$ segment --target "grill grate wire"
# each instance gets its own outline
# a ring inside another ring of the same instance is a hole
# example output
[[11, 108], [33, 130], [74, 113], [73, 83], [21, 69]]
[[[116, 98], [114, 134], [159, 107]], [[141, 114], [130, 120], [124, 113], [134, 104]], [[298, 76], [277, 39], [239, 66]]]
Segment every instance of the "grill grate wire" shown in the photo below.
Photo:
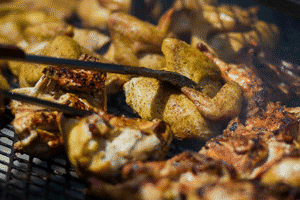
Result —
[[[78, 178], [75, 172], [72, 168], [65, 155], [63, 155], [50, 159], [44, 160], [25, 154], [16, 153], [13, 148], [13, 143], [17, 140], [14, 133], [11, 125], [7, 125], [1, 129], [0, 142], [0, 180], [1, 194], [0, 192], [1, 199], [57, 199], [55, 198], [64, 199], [85, 199], [84, 191], [86, 187], [86, 183], [82, 180]], [[6, 118], [9, 115], [5, 115]]]

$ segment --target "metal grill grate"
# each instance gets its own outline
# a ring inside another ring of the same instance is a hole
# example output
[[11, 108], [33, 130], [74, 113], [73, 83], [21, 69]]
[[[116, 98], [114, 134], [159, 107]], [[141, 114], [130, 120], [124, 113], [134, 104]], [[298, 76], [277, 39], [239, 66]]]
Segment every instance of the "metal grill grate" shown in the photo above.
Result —
[[[0, 140], [0, 177], [1, 199], [77, 199], [85, 199], [84, 190], [86, 186], [84, 180], [79, 179], [64, 155], [59, 156], [48, 160], [43, 160], [26, 154], [14, 153], [13, 144], [16, 140], [15, 134], [11, 125], [7, 125], [1, 129]], [[6, 118], [10, 115], [5, 115]], [[4, 119], [6, 121], [9, 119]]]

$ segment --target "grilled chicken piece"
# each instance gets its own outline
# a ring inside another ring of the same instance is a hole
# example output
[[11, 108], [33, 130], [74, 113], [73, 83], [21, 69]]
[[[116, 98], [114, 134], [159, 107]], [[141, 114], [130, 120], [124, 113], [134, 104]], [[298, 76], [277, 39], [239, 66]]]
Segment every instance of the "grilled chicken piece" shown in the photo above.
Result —
[[[43, 158], [47, 158], [59, 153], [63, 153], [63, 138], [60, 132], [59, 127], [59, 116], [59, 112], [46, 109], [42, 107], [32, 105], [14, 101], [12, 101], [10, 105], [12, 112], [15, 117], [12, 124], [17, 135], [19, 141], [14, 144], [14, 148], [16, 152], [27, 153], [39, 157]], [[90, 105], [86, 102], [72, 94], [68, 93], [62, 95], [58, 98], [48, 95], [40, 95], [37, 97], [44, 99], [52, 101], [79, 109], [83, 109], [93, 111], [95, 108]], [[25, 88], [21, 89], [17, 89], [12, 92], [14, 92], [30, 94], [32, 88]]]
[[[107, 59], [113, 62], [120, 64], [134, 66], [141, 66], [139, 59], [143, 54], [160, 53], [161, 55], [161, 46], [163, 41], [168, 35], [172, 20], [173, 13], [173, 9], [170, 9], [162, 16], [156, 26], [152, 24], [141, 20], [128, 14], [123, 13], [119, 12], [113, 13], [110, 17], [109, 24], [109, 28], [111, 35], [111, 44], [107, 53], [103, 56]], [[116, 93], [121, 91], [122, 87], [131, 77], [130, 75], [122, 75], [118, 74], [108, 73], [107, 77], [107, 81], [113, 86], [111, 91], [108, 90], [109, 93]]]
[[234, 63], [238, 62], [237, 56], [243, 55], [243, 49], [254, 43], [261, 48], [262, 51], [266, 54], [271, 55], [276, 48], [276, 46], [279, 42], [280, 37], [280, 32], [278, 27], [274, 24], [273, 24], [258, 20], [258, 21], [254, 23], [248, 31], [238, 32], [228, 32], [217, 34], [211, 37], [208, 43], [214, 50], [214, 51], [218, 57], [226, 62], [234, 62]]
[[266, 187], [258, 183], [247, 180], [241, 180], [232, 166], [229, 165], [225, 162], [215, 160], [194, 152], [190, 152], [186, 151], [166, 161], [156, 162], [146, 162], [148, 163], [137, 162], [128, 164], [123, 167], [121, 175], [122, 175], [121, 181], [116, 184], [103, 181], [94, 177], [88, 179], [89, 185], [88, 194], [99, 196], [103, 198], [118, 199], [141, 199], [145, 200], [152, 199], [198, 199], [200, 200], [215, 199], [284, 199], [295, 198], [295, 189], [291, 186], [283, 184], [275, 184], [270, 187]]
[[[24, 39], [24, 29], [29, 26], [48, 22], [56, 22], [60, 21], [56, 18], [52, 16], [47, 15], [45, 12], [41, 11], [26, 11], [22, 12], [10, 12], [6, 15], [2, 16], [0, 19], [0, 37], [7, 37], [14, 44], [18, 43]], [[1, 4], [0, 5], [0, 10], [3, 8]]]
[[113, 184], [105, 182], [94, 177], [89, 178], [88, 180], [90, 184], [89, 193], [95, 195], [107, 198], [111, 198], [118, 199], [122, 197], [128, 199], [132, 198], [139, 199], [147, 199], [151, 196], [152, 199], [175, 199], [186, 195], [192, 187], [193, 188], [213, 184], [219, 181], [224, 181], [234, 179], [236, 175], [232, 167], [224, 163], [218, 162], [196, 153], [186, 151], [166, 161], [154, 162], [149, 162], [143, 163], [140, 161], [128, 164], [123, 167], [121, 174], [121, 178], [122, 182], [117, 184]]
[[198, 49], [201, 51], [219, 67], [222, 73], [222, 77], [226, 82], [233, 81], [237, 82], [242, 88], [245, 96], [248, 101], [249, 112], [254, 107], [265, 108], [268, 101], [277, 102], [275, 101], [287, 102], [296, 94], [298, 95], [299, 91], [300, 79], [298, 75], [299, 70], [296, 65], [281, 61], [270, 62], [257, 44], [253, 43], [253, 45], [244, 49], [248, 52], [241, 57], [240, 64], [228, 64], [214, 55], [206, 45], [198, 43]]
[[[197, 137], [201, 139], [207, 139], [219, 133], [220, 121], [229, 119], [238, 115], [242, 104], [242, 94], [240, 86], [235, 83], [228, 83], [221, 88], [220, 77], [220, 71], [217, 66], [212, 63], [208, 58], [196, 49], [184, 42], [176, 39], [167, 38], [163, 41], [162, 50], [165, 55], [166, 61], [166, 66], [162, 69], [179, 73], [186, 76], [197, 83], [203, 88], [200, 93], [190, 88], [185, 87], [180, 90], [166, 83], [164, 83], [152, 78], [133, 78], [124, 85], [124, 90], [127, 104], [132, 107], [134, 111], [138, 113], [142, 118], [150, 120], [156, 118], [162, 119], [171, 125], [172, 130], [176, 138], [193, 138]], [[159, 66], [153, 65], [155, 69]]]
[[222, 79], [227, 82], [234, 81], [239, 84], [242, 88], [244, 96], [249, 102], [251, 100], [256, 101], [259, 107], [265, 107], [266, 102], [267, 98], [266, 94], [270, 93], [269, 89], [264, 84], [263, 80], [258, 76], [257, 71], [254, 66], [250, 64], [248, 60], [246, 64], [234, 65], [236, 64], [228, 64], [215, 56], [203, 43], [199, 43], [197, 48], [202, 52], [218, 66], [221, 72]]
[[[13, 92], [21, 93], [46, 100], [55, 102], [79, 109], [81, 109], [93, 111], [106, 110], [106, 105], [105, 78], [105, 74], [97, 72], [80, 70], [76, 70], [54, 67], [50, 67], [44, 69], [44, 75], [36, 85], [34, 88], [22, 88], [13, 90]], [[59, 129], [60, 117], [60, 113], [56, 111], [52, 111], [39, 106], [35, 106], [17, 101], [12, 101], [10, 105], [12, 113], [16, 116], [12, 122], [19, 141], [13, 146], [17, 152], [24, 152], [42, 157], [50, 157], [63, 147], [63, 139]], [[84, 55], [80, 58], [84, 60], [88, 59], [90, 56]]]
[[72, 38], [81, 46], [89, 50], [94, 51], [101, 49], [105, 44], [109, 42], [109, 37], [101, 33], [94, 29], [83, 29], [77, 28], [63, 21], [57, 22], [51, 22], [32, 25], [29, 26], [24, 29], [24, 33], [25, 41], [22, 42], [35, 43], [42, 42], [46, 40], [52, 40], [56, 37], [60, 35], [64, 35], [68, 36]]
[[[83, 54], [88, 54], [92, 56], [97, 58], [97, 62], [101, 62], [105, 63], [109, 62], [96, 53], [85, 48], [80, 46], [75, 40], [70, 37], [66, 35], [58, 35], [52, 40], [30, 45], [25, 49], [27, 49], [26, 53], [31, 52], [36, 55], [53, 57], [71, 59], [78, 59]], [[16, 73], [19, 77], [19, 82], [21, 87], [33, 87], [42, 76], [43, 69], [50, 65], [30, 63], [18, 62], [9, 62], [15, 64], [10, 66]], [[37, 50], [30, 49], [35, 47]]]
[[224, 161], [235, 167], [238, 173], [246, 178], [257, 178], [276, 162], [284, 156], [291, 154], [296, 147], [293, 143], [293, 140], [298, 140], [299, 127], [299, 123], [295, 116], [287, 111], [279, 104], [269, 103], [267, 107], [266, 111], [259, 112], [243, 121], [239, 118], [236, 118], [230, 122], [227, 128], [223, 131], [223, 135], [210, 140], [206, 144], [199, 152], [199, 153], [215, 159]]
[[122, 12], [129, 13], [131, 9], [131, 4], [132, 0], [81, 0], [76, 10], [78, 15], [82, 21], [84, 26], [89, 27], [104, 29], [107, 29], [110, 16], [113, 12], [118, 12], [116, 11]]
[[187, 41], [191, 41], [191, 45], [195, 47], [201, 42], [209, 46], [211, 51], [214, 52], [217, 57], [227, 62], [231, 62], [236, 63], [244, 48], [254, 42], [266, 53], [268, 53], [274, 50], [279, 41], [279, 30], [277, 26], [273, 24], [258, 20], [258, 16], [259, 6], [244, 8], [233, 5], [218, 5], [212, 2], [205, 2], [197, 0], [176, 0], [174, 4], [175, 12], [174, 23], [172, 29], [179, 38]]
[[8, 11], [17, 12], [24, 11], [28, 12], [37, 11], [41, 11], [41, 10], [51, 16], [61, 20], [65, 20], [69, 18], [73, 15], [78, 2], [77, 0], [68, 0], [64, 1], [56, 0], [11, 0], [8, 2], [4, 2], [0, 4], [0, 11]]
[[286, 156], [276, 163], [270, 167], [270, 169], [264, 174], [263, 175], [261, 179], [262, 184], [269, 185], [267, 186], [274, 185], [280, 183], [284, 183], [290, 185], [294, 187], [300, 188], [300, 184], [299, 179], [300, 181], [299, 173], [300, 165], [299, 167], [300, 162], [299, 155], [299, 150], [298, 148], [296, 152], [294, 155]]
[[147, 121], [142, 119], [134, 118], [127, 118], [123, 116], [119, 117], [108, 114], [104, 112], [100, 112], [81, 119], [71, 118], [63, 118], [60, 124], [66, 143], [66, 147], [69, 158], [79, 176], [84, 177], [95, 177], [107, 179], [116, 177], [120, 172], [121, 167], [126, 164], [134, 161], [159, 160], [164, 158], [168, 150], [173, 137], [170, 126], [164, 122], [160, 120]]

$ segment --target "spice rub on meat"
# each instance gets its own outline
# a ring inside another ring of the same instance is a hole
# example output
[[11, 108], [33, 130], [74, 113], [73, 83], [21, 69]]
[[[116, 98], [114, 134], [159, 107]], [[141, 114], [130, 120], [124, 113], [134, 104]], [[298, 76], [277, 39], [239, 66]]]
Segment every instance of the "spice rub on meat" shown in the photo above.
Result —
[[134, 111], [138, 113], [142, 118], [150, 120], [156, 118], [162, 119], [171, 125], [171, 128], [176, 138], [194, 138], [207, 139], [216, 135], [220, 132], [221, 121], [231, 119], [239, 114], [243, 100], [241, 87], [237, 83], [231, 82], [221, 85], [221, 73], [218, 67], [202, 53], [185, 42], [172, 38], [167, 38], [163, 40], [162, 49], [166, 62], [164, 70], [176, 72], [186, 76], [197, 83], [202, 88], [201, 92], [186, 87], [178, 89], [169, 84], [157, 80], [152, 78], [145, 78], [143, 77], [133, 78], [124, 85], [124, 90], [127, 104], [132, 107]]
[[[140, 199], [147, 199], [151, 196], [155, 199], [174, 199], [179, 198], [182, 194], [186, 195], [192, 188], [199, 187], [215, 183], [222, 180], [227, 180], [234, 179], [236, 175], [232, 167], [223, 163], [215, 161], [204, 156], [200, 155], [195, 152], [190, 152], [186, 151], [168, 160], [164, 161], [148, 162], [144, 163], [140, 161], [127, 164], [122, 169], [119, 183], [115, 184], [106, 182], [93, 177], [89, 178], [90, 187], [88, 192], [94, 195], [101, 196], [107, 198], [112, 198], [116, 199], [121, 197]], [[197, 180], [201, 180], [198, 185]]]
[[83, 177], [96, 177], [104, 179], [115, 179], [119, 174], [121, 169], [124, 165], [135, 161], [160, 160], [164, 158], [173, 139], [173, 135], [169, 125], [162, 121], [157, 119], [151, 121], [135, 118], [128, 118], [124, 116], [114, 116], [101, 111], [81, 119], [64, 117], [60, 124], [64, 138], [66, 142], [66, 147], [69, 159], [75, 168], [77, 174]]
[[[13, 90], [12, 92], [21, 93], [35, 97], [65, 105], [79, 109], [94, 111], [106, 110], [105, 74], [93, 71], [77, 70], [54, 67], [49, 67], [44, 70], [44, 74], [35, 87], [29, 88], [22, 88]], [[15, 100], [10, 103], [11, 112], [15, 115], [15, 119], [12, 122], [19, 141], [14, 144], [15, 151], [24, 152], [42, 157], [48, 157], [58, 152], [63, 146], [63, 139], [59, 129], [60, 124], [60, 112], [50, 110], [42, 107], [20, 102]], [[91, 57], [83, 54], [80, 59], [85, 60], [90, 59]]]
[[116, 183], [109, 183], [94, 177], [88, 178], [89, 187], [88, 194], [99, 196], [103, 198], [118, 199], [183, 199], [200, 199], [198, 200], [209, 199], [223, 198], [232, 199], [280, 199], [287, 196], [294, 197], [295, 190], [292, 186], [275, 184], [271, 187], [267, 187], [249, 180], [241, 179], [233, 167], [224, 162], [215, 160], [195, 152], [186, 151], [168, 160], [156, 162], [148, 162], [144, 163], [139, 161], [125, 165], [121, 171], [120, 180]]
[[[116, 63], [123, 65], [136, 66], [143, 66], [143, 61], [140, 61], [141, 57], [146, 54], [157, 54], [161, 55], [161, 47], [163, 40], [169, 36], [170, 27], [172, 22], [172, 18], [174, 13], [174, 9], [168, 9], [161, 17], [157, 25], [152, 24], [125, 13], [119, 12], [112, 13], [109, 20], [109, 28], [111, 35], [111, 43], [108, 51], [104, 54], [104, 58]], [[131, 76], [130, 74], [127, 75], [111, 73], [107, 73], [107, 88], [108, 94], [112, 94], [117, 93], [121, 91], [123, 86], [126, 82], [130, 80]], [[151, 66], [147, 65], [151, 68]]]
[[280, 103], [269, 103], [264, 111], [260, 112], [256, 112], [254, 116], [250, 116], [244, 121], [237, 117], [230, 122], [227, 128], [223, 131], [223, 135], [212, 139], [199, 151], [199, 153], [218, 160], [222, 160], [235, 167], [239, 173], [248, 178], [257, 178], [273, 164], [284, 156], [292, 153], [295, 148], [293, 141], [298, 139], [299, 129], [299, 123], [296, 117], [285, 109]]

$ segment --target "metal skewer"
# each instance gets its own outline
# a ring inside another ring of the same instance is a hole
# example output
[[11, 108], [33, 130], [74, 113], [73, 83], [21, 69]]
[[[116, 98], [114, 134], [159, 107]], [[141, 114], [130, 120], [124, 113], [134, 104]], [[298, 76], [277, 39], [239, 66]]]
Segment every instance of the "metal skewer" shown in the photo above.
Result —
[[76, 60], [57, 58], [31, 55], [26, 55], [23, 50], [22, 50], [17, 47], [10, 45], [0, 45], [0, 59], [4, 59], [18, 61], [26, 62], [43, 64], [52, 65], [63, 67], [75, 68], [76, 69], [95, 70], [103, 72], [115, 73], [155, 78], [159, 80], [169, 82], [175, 86], [184, 87], [189, 87], [197, 90], [201, 90], [197, 83], [186, 77], [177, 73], [168, 71], [160, 70], [155, 70], [147, 68], [141, 67], [136, 67], [112, 64], [93, 62]]
[[1, 94], [9, 98], [20, 101], [36, 105], [45, 107], [46, 108], [51, 109], [62, 112], [69, 115], [84, 116], [94, 113], [93, 111], [89, 111], [85, 110], [77, 109], [64, 105], [53, 102], [40, 99], [26, 95], [17, 93], [14, 93], [7, 90], [1, 89], [0, 90], [0, 94]]

